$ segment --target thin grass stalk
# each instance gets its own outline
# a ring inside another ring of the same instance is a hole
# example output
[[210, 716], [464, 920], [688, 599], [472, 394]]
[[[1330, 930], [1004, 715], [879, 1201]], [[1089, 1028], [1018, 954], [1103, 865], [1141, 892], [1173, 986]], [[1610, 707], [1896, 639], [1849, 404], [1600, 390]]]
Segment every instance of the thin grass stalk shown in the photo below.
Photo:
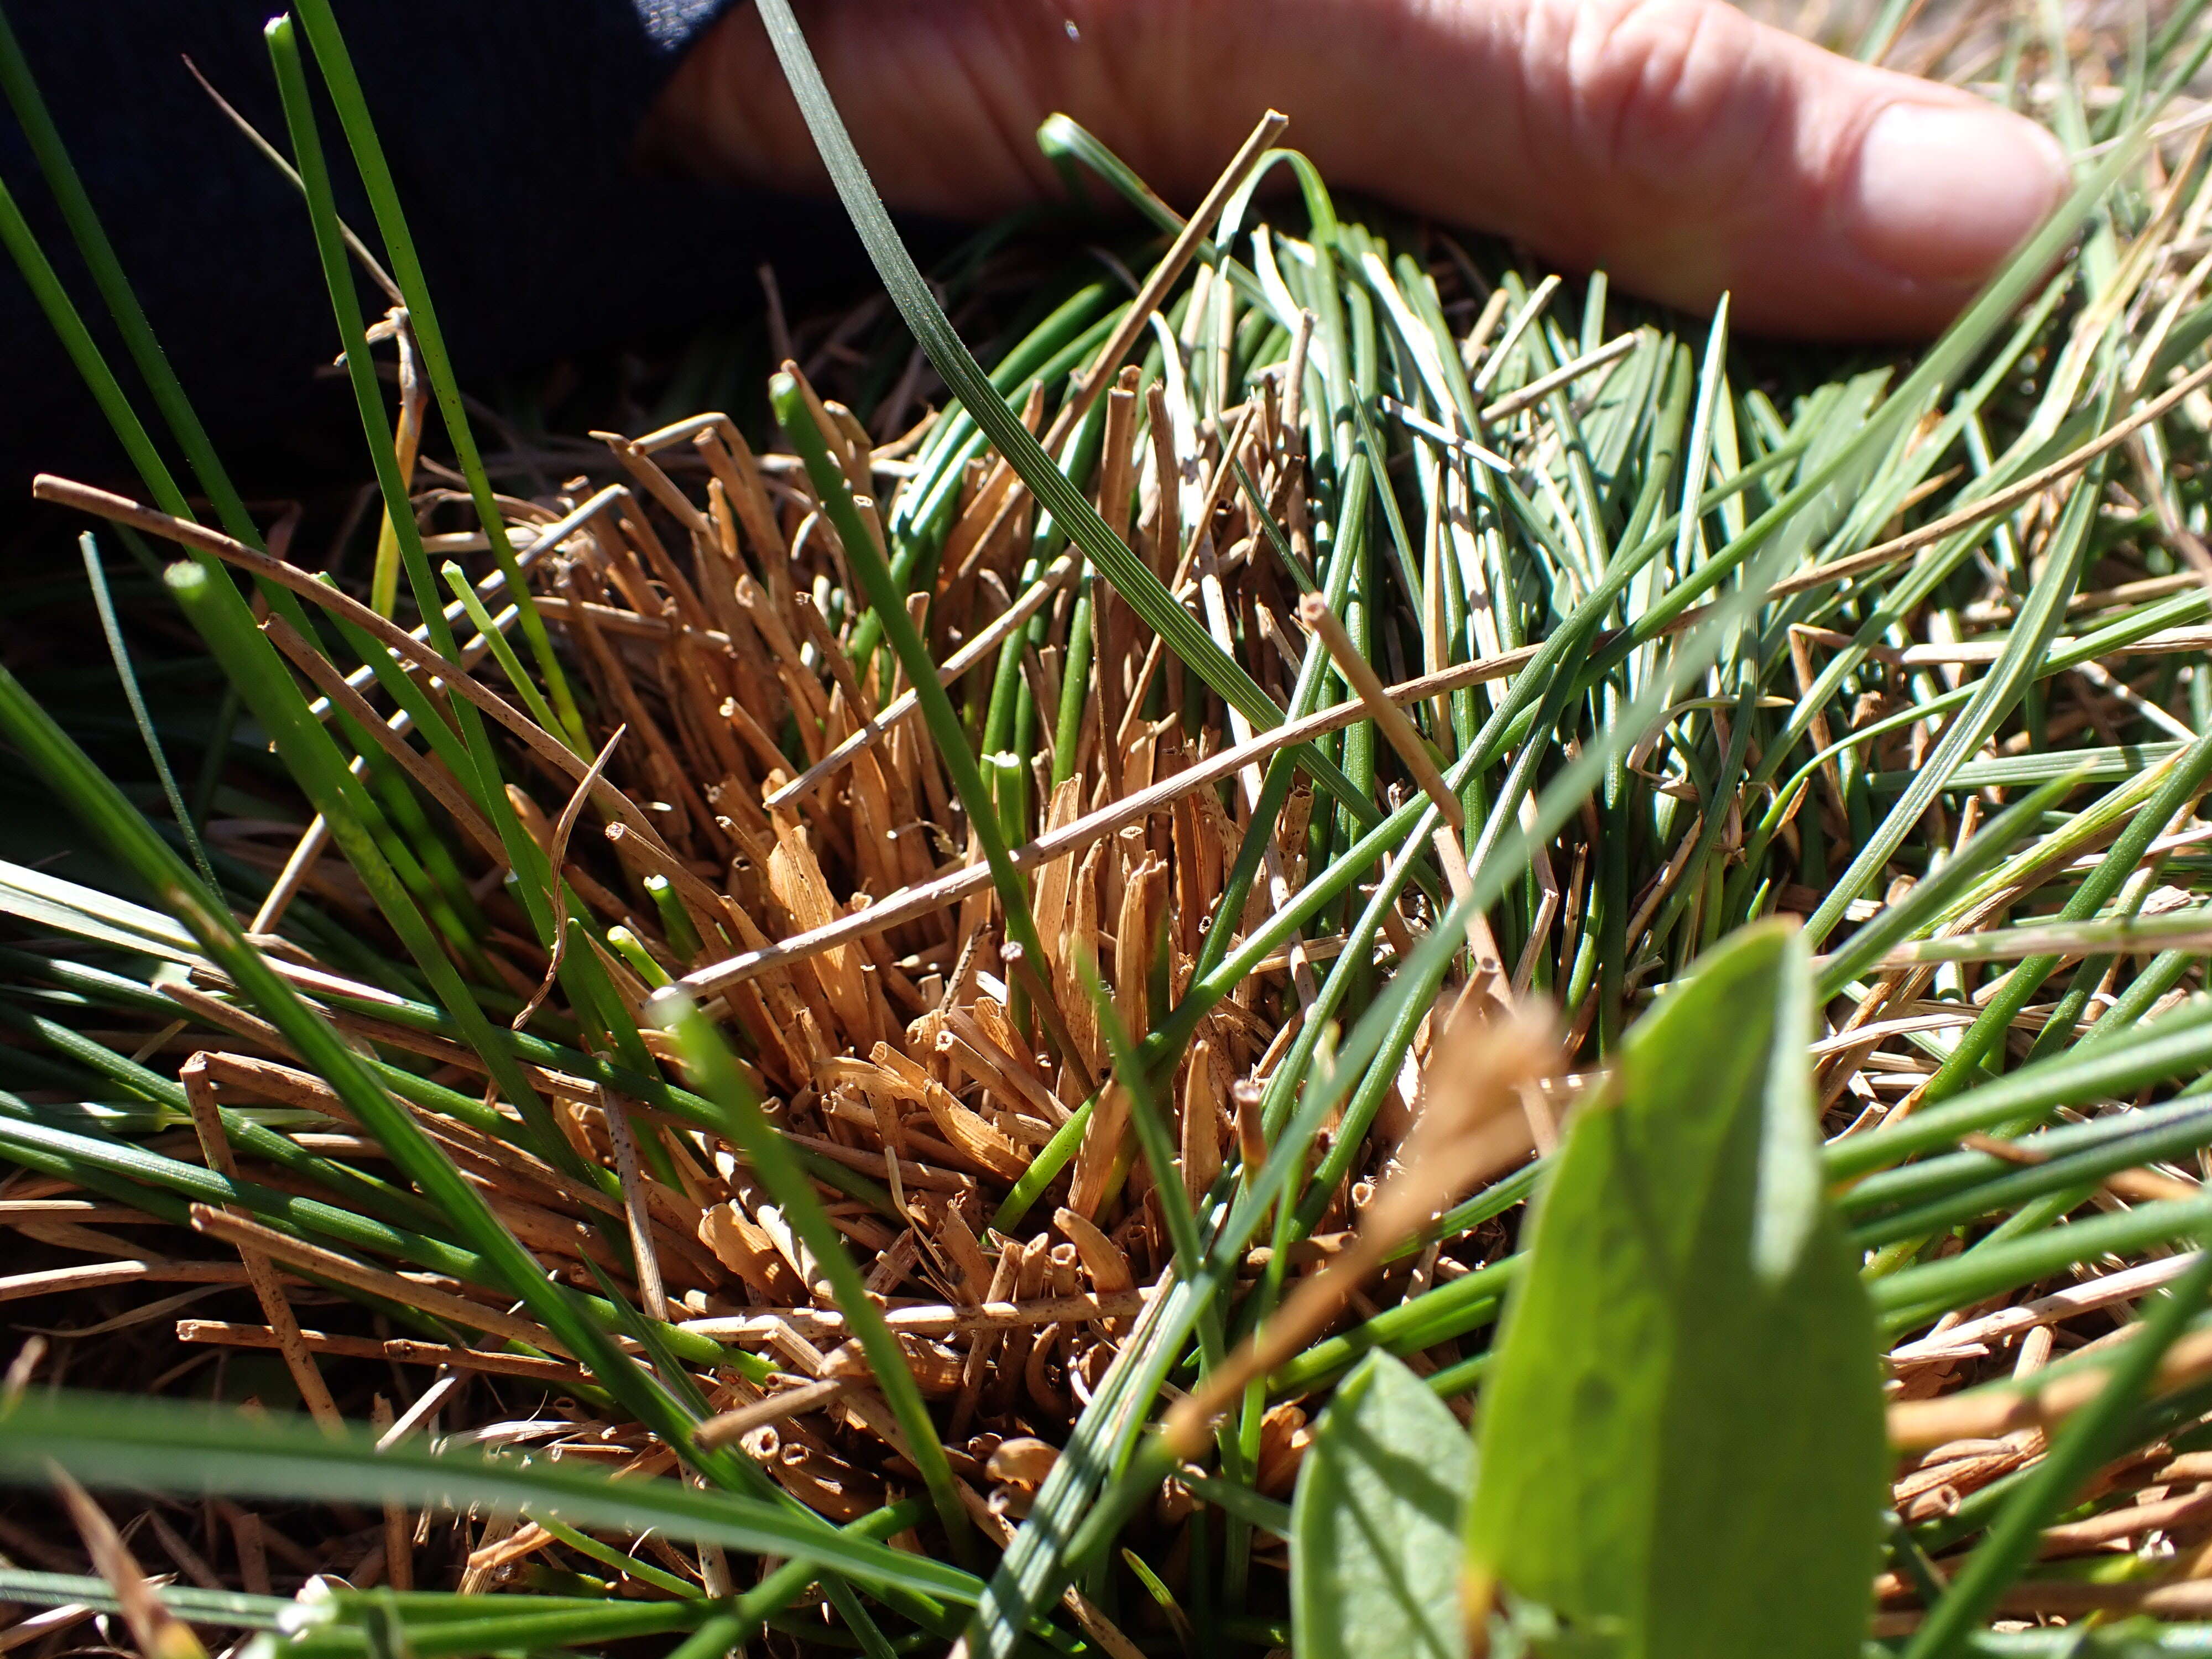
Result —
[[[802, 1562], [811, 1571], [833, 1570], [882, 1589], [902, 1588], [960, 1603], [981, 1590], [971, 1575], [846, 1531], [806, 1522], [761, 1501], [667, 1480], [624, 1481], [544, 1462], [527, 1466], [452, 1448], [441, 1453], [405, 1441], [376, 1453], [365, 1436], [330, 1437], [306, 1425], [142, 1401], [122, 1412], [98, 1395], [84, 1401], [27, 1396], [11, 1404], [0, 1460], [13, 1474], [52, 1457], [90, 1482], [196, 1491], [219, 1468], [229, 1490], [246, 1494], [375, 1503], [393, 1499], [420, 1508], [502, 1502], [524, 1513], [540, 1504], [554, 1505], [573, 1523], [707, 1542]], [[702, 1616], [712, 1604], [684, 1603]], [[896, 1510], [882, 1518], [896, 1527], [902, 1516]]]
[[938, 1516], [957, 1552], [966, 1552], [970, 1526], [954, 1486], [951, 1465], [907, 1361], [846, 1251], [845, 1246], [796, 1159], [763, 1116], [757, 1097], [738, 1069], [721, 1038], [686, 994], [672, 988], [656, 993], [648, 1006], [656, 1022], [673, 1036], [702, 1091], [720, 1112], [725, 1138], [743, 1152], [819, 1265], [908, 1442], [906, 1450], [924, 1480]]
[[[2184, 808], [2201, 793], [2212, 775], [2212, 736], [2207, 736], [2176, 758], [2154, 795], [2141, 805], [2106, 854], [2057, 913], [2057, 922], [2087, 922], [2096, 916], [2139, 866], [2152, 842]], [[2024, 957], [2015, 967], [1925, 1086], [1921, 1097], [1930, 1103], [1954, 1095], [2060, 963], [2059, 957]]]
[[[182, 838], [210, 894], [222, 890], [191, 815], [185, 802], [140, 689], [115, 611], [95, 538], [88, 531], [80, 537], [80, 548], [100, 624], [132, 715]], [[0, 18], [0, 30], [5, 27], [4, 18]]]
[[[948, 386], [1044, 507], [1126, 601], [1159, 634], [1187, 668], [1258, 726], [1270, 728], [1283, 721], [1282, 711], [1170, 594], [1159, 579], [1109, 530], [1096, 509], [1072, 484], [1000, 395], [946, 319], [891, 222], [821, 81], [819, 72], [784, 0], [765, 0], [761, 11], [773, 45], [831, 178], [895, 304]], [[1302, 745], [1299, 757], [1321, 784], [1346, 805], [1371, 822], [1374, 809], [1333, 763]]]
[[[75, 167], [4, 12], [0, 10], [0, 90], [8, 99], [71, 235], [147, 387], [228, 533], [251, 545], [260, 546], [258, 530], [216, 454], [213, 444], [163, 352]], [[159, 497], [156, 475], [140, 466], [141, 476]]]
[[533, 659], [568, 736], [582, 742], [582, 721], [540, 615], [514, 562], [513, 549], [466, 412], [428, 289], [373, 119], [328, 0], [299, 0], [298, 11], [368, 196], [395, 277], [401, 289], [428, 378], [493, 556], [504, 574]]
[[[246, 944], [231, 916], [203, 900], [187, 869], [4, 670], [0, 670], [0, 718], [26, 757], [123, 860], [134, 869], [320, 1077], [326, 1081], [431, 1203], [449, 1218], [507, 1288], [641, 1419], [672, 1434], [682, 1430], [663, 1408], [663, 1397], [623, 1352], [583, 1316], [567, 1292], [553, 1282], [416, 1122], [366, 1071], [352, 1051]], [[172, 580], [203, 613], [209, 609], [191, 590], [217, 586], [195, 566], [180, 566]], [[710, 1455], [699, 1460], [709, 1474], [730, 1478]]]
[[2002, 1591], [2033, 1558], [2046, 1521], [2118, 1446], [2119, 1429], [2154, 1376], [2159, 1362], [2212, 1291], [2212, 1249], [2201, 1249], [2197, 1260], [2142, 1319], [2142, 1331], [2115, 1357], [2103, 1388], [2091, 1403], [2056, 1431], [2044, 1456], [2029, 1472], [1905, 1649], [1906, 1659], [1936, 1659], [1958, 1650], [1970, 1629], [1983, 1623], [1994, 1610]]

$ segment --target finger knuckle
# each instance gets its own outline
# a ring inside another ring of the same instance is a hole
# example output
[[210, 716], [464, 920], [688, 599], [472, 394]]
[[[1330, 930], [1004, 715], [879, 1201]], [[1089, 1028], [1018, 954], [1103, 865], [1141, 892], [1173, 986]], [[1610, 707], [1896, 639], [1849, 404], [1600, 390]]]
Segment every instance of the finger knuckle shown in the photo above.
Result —
[[941, 8], [933, 94], [939, 105], [975, 131], [996, 174], [1021, 179], [1025, 192], [1049, 192], [1053, 186], [1049, 167], [1033, 139], [1036, 125], [1047, 113], [1062, 110], [1101, 134], [1139, 173], [1162, 190], [1176, 191], [1190, 173], [1194, 154], [1218, 164], [1194, 138], [1192, 112], [1208, 106], [1207, 88], [1218, 84], [1223, 17], [1232, 9], [1224, 0], [963, 0]]
[[1723, 188], [1753, 170], [1772, 138], [1779, 112], [1771, 87], [1753, 71], [1755, 27], [1733, 7], [1705, 0], [1565, 0], [1564, 72], [1569, 140], [1601, 175], [1672, 191]]

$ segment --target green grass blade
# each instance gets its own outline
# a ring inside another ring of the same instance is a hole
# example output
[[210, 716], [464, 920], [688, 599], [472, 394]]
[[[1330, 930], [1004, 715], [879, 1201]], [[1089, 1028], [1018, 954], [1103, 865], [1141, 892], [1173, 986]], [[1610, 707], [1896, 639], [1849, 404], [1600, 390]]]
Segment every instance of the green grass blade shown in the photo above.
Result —
[[580, 735], [582, 720], [528, 586], [516, 568], [512, 545], [467, 415], [422, 268], [361, 85], [328, 0], [297, 0], [297, 9], [369, 200], [395, 280], [403, 292], [423, 365], [483, 530], [504, 574], [535, 664], [566, 729]]
[[[894, 303], [947, 386], [1053, 520], [1194, 675], [1261, 729], [1283, 723], [1283, 711], [1173, 597], [1160, 580], [1112, 532], [1009, 407], [952, 327], [895, 229], [841, 120], [786, 0], [763, 0], [759, 9], [779, 58], [836, 187]], [[1374, 808], [1330, 762], [1303, 746], [1300, 759], [1341, 803], [1373, 822]]]
[[[3, 10], [0, 10], [0, 88], [14, 111], [52, 195], [136, 366], [228, 533], [259, 548], [258, 531], [157, 340], [85, 190]], [[141, 467], [141, 476], [155, 489], [155, 477]]]
[[2142, 1317], [2142, 1330], [2115, 1356], [2104, 1385], [2086, 1406], [2051, 1434], [2048, 1449], [2012, 1496], [1979, 1546], [1958, 1571], [1942, 1600], [1936, 1603], [1905, 1650], [1908, 1659], [1937, 1659], [1959, 1649], [1971, 1630], [1984, 1622], [1996, 1609], [2002, 1592], [2036, 1559], [2043, 1528], [2093, 1475], [2097, 1467], [2119, 1449], [2119, 1431], [2148, 1387], [2160, 1361], [2212, 1291], [2212, 1249], [2201, 1249], [2197, 1261]]
[[820, 1267], [908, 1443], [908, 1451], [922, 1474], [939, 1516], [957, 1549], [963, 1547], [970, 1529], [943, 1445], [904, 1357], [795, 1156], [763, 1117], [759, 1103], [714, 1028], [685, 994], [672, 988], [654, 994], [648, 1012], [679, 1043], [687, 1068], [723, 1115], [723, 1137], [746, 1158]]
[[770, 382], [770, 400], [780, 423], [799, 453], [810, 479], [917, 697], [933, 740], [989, 866], [1010, 937], [1041, 973], [1048, 961], [1030, 908], [1026, 884], [1010, 860], [1007, 841], [993, 797], [928, 649], [909, 617], [887, 565], [794, 380], [780, 373]]
[[95, 538], [88, 531], [80, 537], [80, 546], [102, 629], [132, 715], [172, 813], [210, 894], [222, 891], [192, 817], [185, 802], [144, 701], [115, 611]]
[[968, 1572], [804, 1521], [759, 1500], [697, 1488], [674, 1478], [619, 1480], [553, 1462], [523, 1463], [453, 1449], [437, 1453], [410, 1441], [376, 1452], [370, 1435], [331, 1436], [308, 1424], [146, 1400], [119, 1401], [98, 1395], [23, 1395], [0, 1420], [0, 1479], [43, 1485], [50, 1459], [88, 1484], [296, 1500], [384, 1503], [460, 1510], [490, 1505], [524, 1513], [543, 1506], [576, 1525], [712, 1543], [837, 1571], [866, 1585], [902, 1588], [960, 1602], [973, 1601], [981, 1586]]

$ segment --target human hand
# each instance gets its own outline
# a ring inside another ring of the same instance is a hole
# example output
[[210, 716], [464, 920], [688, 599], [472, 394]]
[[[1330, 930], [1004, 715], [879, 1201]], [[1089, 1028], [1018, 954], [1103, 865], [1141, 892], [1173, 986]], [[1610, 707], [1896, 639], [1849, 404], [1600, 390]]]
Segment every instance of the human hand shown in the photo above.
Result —
[[[1570, 268], [1604, 267], [1626, 288], [1686, 307], [1706, 307], [1726, 289], [1745, 326], [1806, 337], [1908, 337], [1938, 329], [2059, 202], [2069, 179], [2063, 152], [2041, 128], [1960, 92], [1838, 58], [1711, 0], [803, 0], [799, 18], [861, 155], [890, 205], [958, 217], [986, 216], [1060, 190], [1032, 136], [1043, 116], [1061, 110], [1096, 132], [1172, 202], [1194, 203], [1266, 106], [1291, 116], [1289, 137], [1335, 182], [1444, 220], [1509, 234]], [[768, 189], [827, 190], [826, 179], [752, 8], [738, 7], [685, 58], [652, 116], [647, 142], [700, 173]]]

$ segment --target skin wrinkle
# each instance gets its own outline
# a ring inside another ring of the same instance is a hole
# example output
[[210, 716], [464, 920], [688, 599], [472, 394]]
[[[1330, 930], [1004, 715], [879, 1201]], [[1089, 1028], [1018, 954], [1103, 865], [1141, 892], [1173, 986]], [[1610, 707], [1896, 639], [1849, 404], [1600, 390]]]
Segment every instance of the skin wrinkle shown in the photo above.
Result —
[[[1694, 176], [1735, 190], [1746, 180], [1782, 114], [1772, 83], [1753, 72], [1747, 21], [1740, 14], [1677, 0], [1632, 0], [1607, 33], [1607, 56], [1618, 61], [1609, 148], [1600, 158], [1615, 178], [1663, 187], [1673, 179]], [[1601, 101], [1607, 90], [1601, 77], [1592, 76]]]
[[[1800, 335], [1899, 337], [1933, 331], [1969, 297], [1974, 283], [1916, 277], [1873, 257], [1913, 259], [1922, 231], [1893, 219], [1887, 245], [1870, 249], [1855, 234], [1863, 137], [1881, 111], [1903, 104], [1987, 110], [1967, 94], [1839, 59], [1708, 0], [800, 0], [800, 21], [878, 185], [893, 207], [975, 217], [1060, 193], [1059, 179], [1034, 145], [1035, 124], [1057, 108], [1093, 129], [1170, 200], [1188, 207], [1267, 105], [1291, 116], [1290, 142], [1308, 151], [1338, 187], [1379, 194], [1414, 212], [1506, 233], [1569, 270], [1605, 265], [1625, 289], [1696, 308], [1733, 289], [1740, 324]], [[662, 154], [757, 187], [820, 189], [823, 175], [754, 13], [738, 8], [682, 64], [656, 115]]]
[[[1739, 13], [1673, 0], [1623, 0], [1603, 5], [1573, 0], [1522, 0], [1518, 39], [1522, 153], [1549, 157], [1569, 171], [1565, 187], [1534, 192], [1522, 235], [1550, 256], [1583, 269], [1607, 261], [1654, 296], [1692, 306], [1710, 305], [1731, 270], [1755, 249], [1771, 210], [1753, 186], [1763, 170], [1791, 174], [1812, 217], [1828, 218], [1856, 162], [1856, 133], [1832, 143], [1822, 98], [1807, 98], [1766, 37]], [[1854, 258], [1856, 279], [1906, 295], [1911, 286]], [[1645, 198], [1627, 212], [1617, 202], [1625, 187]], [[1861, 130], [1874, 118], [1870, 109], [1853, 124]]]
[[[1741, 13], [1680, 0], [1621, 0], [1611, 4], [1569, 4], [1569, 71], [1559, 100], [1595, 191], [1639, 190], [1671, 203], [1719, 202], [1736, 209], [1708, 223], [1685, 223], [1682, 213], [1663, 210], [1649, 216], [1649, 242], [1639, 264], [1668, 270], [1682, 298], [1710, 301], [1737, 252], [1741, 232], [1735, 222], [1761, 163], [1794, 138], [1801, 111], [1790, 88], [1762, 70], [1758, 34]], [[1580, 264], [1598, 263], [1602, 226], [1585, 222], [1565, 231], [1558, 250]], [[1558, 12], [1558, 0], [1532, 0], [1535, 9]]]
[[989, 134], [999, 167], [1031, 190], [1045, 188], [1048, 166], [1034, 143], [1035, 123], [1009, 106], [1008, 88], [1054, 84], [1056, 69], [1042, 41], [1034, 38], [1035, 31], [1015, 31], [1001, 26], [976, 27], [973, 22], [945, 29], [947, 52], [957, 66], [955, 82], [964, 85], [977, 116]]

